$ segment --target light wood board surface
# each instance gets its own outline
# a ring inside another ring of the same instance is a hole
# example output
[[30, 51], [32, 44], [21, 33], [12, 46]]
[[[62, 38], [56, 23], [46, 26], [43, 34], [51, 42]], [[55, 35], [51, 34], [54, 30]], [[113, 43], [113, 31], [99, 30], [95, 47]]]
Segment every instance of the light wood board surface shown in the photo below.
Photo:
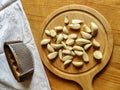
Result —
[[[24, 9], [29, 21], [36, 44], [39, 46], [39, 34], [41, 25], [48, 15], [54, 11], [55, 10], [63, 6], [73, 4], [79, 4], [88, 6], [93, 8], [100, 12], [107, 20], [110, 23], [114, 37], [114, 47], [112, 56], [109, 63], [107, 67], [95, 77], [93, 85], [94, 89], [95, 90], [119, 90], [120, 88], [120, 38], [119, 40], [120, 36], [120, 1], [118, 0], [81, 0], [22, 0], [22, 2]], [[58, 77], [52, 73], [45, 67], [46, 72], [49, 80], [50, 84], [52, 90], [80, 90], [80, 86], [76, 83], [72, 81], [65, 80], [61, 78]]]

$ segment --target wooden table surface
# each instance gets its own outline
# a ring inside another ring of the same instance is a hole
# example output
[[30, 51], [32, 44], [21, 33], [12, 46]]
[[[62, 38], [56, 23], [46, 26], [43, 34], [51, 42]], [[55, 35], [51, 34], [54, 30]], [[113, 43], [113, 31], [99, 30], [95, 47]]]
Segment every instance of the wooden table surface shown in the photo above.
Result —
[[[111, 57], [110, 61], [106, 68], [97, 75], [96, 76], [94, 79], [93, 84], [94, 90], [120, 90], [120, 0], [21, 0], [26, 14], [27, 15], [34, 38], [38, 48], [39, 44], [39, 34], [41, 25], [45, 19], [50, 13], [59, 8], [66, 5], [75, 4], [85, 5], [93, 8], [100, 12], [108, 21], [110, 23], [114, 37], [114, 46], [113, 53]], [[46, 72], [49, 80], [50, 84], [52, 90], [82, 90], [80, 86], [76, 83], [72, 81], [65, 80], [61, 78], [58, 77], [52, 73], [45, 67]]]

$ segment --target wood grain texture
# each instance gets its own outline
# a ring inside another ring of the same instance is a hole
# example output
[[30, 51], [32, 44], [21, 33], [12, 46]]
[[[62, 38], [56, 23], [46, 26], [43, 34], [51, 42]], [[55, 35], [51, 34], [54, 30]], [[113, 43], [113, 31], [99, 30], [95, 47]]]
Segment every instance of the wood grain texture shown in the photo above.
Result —
[[[45, 19], [50, 13], [59, 8], [66, 5], [75, 4], [79, 4], [86, 5], [95, 9], [98, 11], [107, 19], [111, 26], [114, 37], [114, 47], [112, 56], [109, 63], [107, 67], [95, 77], [93, 85], [94, 89], [95, 90], [119, 90], [120, 88], [120, 53], [119, 55], [120, 49], [120, 12], [120, 1], [118, 0], [43, 0], [21, 0], [26, 14], [27, 16], [32, 30], [36, 44], [39, 46], [39, 35], [38, 33], [40, 30], [41, 25]], [[80, 90], [80, 86], [76, 83], [75, 82], [62, 79], [53, 74], [46, 68], [45, 68], [51, 87], [52, 90]]]

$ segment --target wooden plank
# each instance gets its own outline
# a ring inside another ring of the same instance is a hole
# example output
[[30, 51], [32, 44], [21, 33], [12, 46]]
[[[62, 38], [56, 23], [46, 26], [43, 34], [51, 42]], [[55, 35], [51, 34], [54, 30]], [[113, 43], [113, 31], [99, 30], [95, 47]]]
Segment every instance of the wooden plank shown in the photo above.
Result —
[[98, 4], [104, 5], [108, 6], [106, 5], [111, 6], [117, 8], [119, 7], [120, 9], [120, 0], [87, 0], [90, 2]]

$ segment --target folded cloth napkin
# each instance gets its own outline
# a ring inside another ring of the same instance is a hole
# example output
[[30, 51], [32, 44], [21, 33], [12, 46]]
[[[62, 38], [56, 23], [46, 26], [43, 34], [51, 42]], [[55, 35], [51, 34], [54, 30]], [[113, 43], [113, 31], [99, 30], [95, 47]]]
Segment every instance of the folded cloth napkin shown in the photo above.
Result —
[[[21, 4], [20, 0], [0, 0], [0, 90], [51, 90], [49, 84], [45, 71], [43, 67], [43, 65], [40, 58], [34, 41], [29, 24], [26, 17]], [[24, 81], [25, 82], [17, 82], [14, 77], [11, 71], [5, 56], [3, 48], [3, 43], [9, 41], [15, 41], [18, 40], [22, 40], [30, 50], [32, 52], [34, 65], [34, 72], [32, 78]]]

